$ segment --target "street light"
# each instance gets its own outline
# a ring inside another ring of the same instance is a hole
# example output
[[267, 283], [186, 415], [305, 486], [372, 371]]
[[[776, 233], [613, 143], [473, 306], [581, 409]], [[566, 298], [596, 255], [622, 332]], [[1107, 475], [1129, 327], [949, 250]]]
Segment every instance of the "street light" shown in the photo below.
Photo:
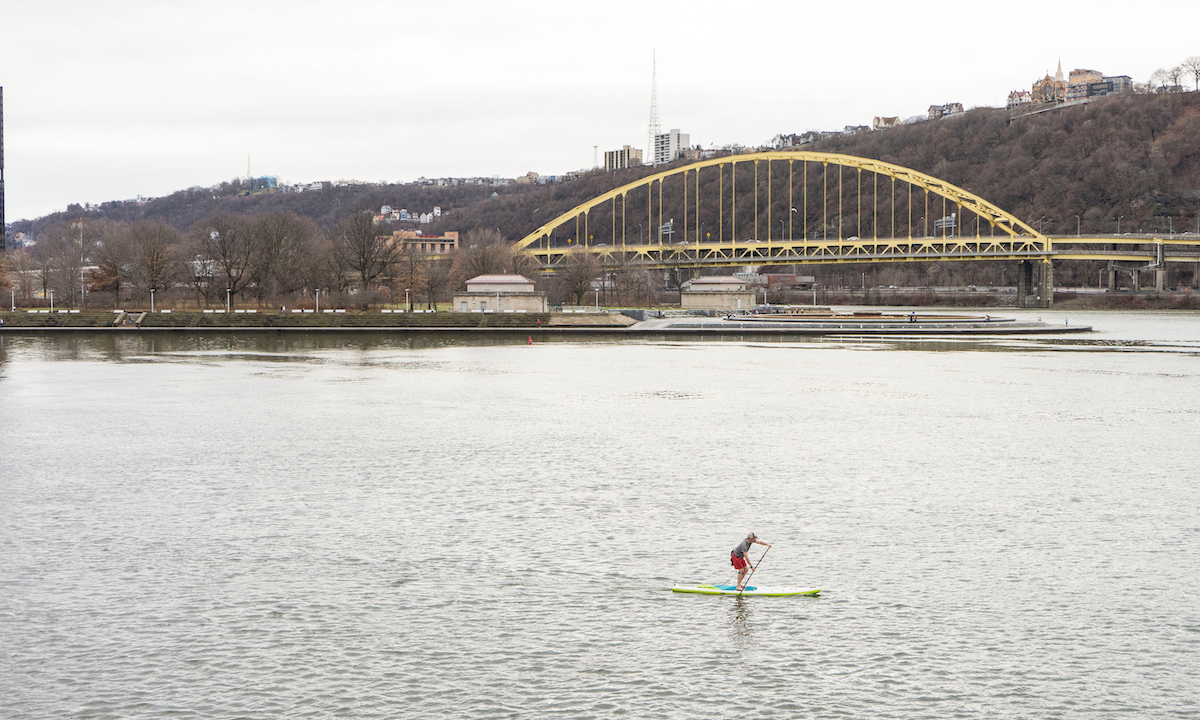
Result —
[[227, 295], [226, 312], [228, 315], [231, 311], [231, 288], [227, 288]]
[[406, 312], [411, 312], [411, 306], [409, 303], [409, 295], [410, 289], [406, 287], [405, 292], [405, 298]]
[[785, 233], [784, 230], [785, 225], [784, 220], [780, 219], [781, 231], [781, 241], [786, 239]]
[[1077, 220], [1077, 237], [1081, 237], [1081, 230], [1080, 217], [1078, 214], [1075, 216]]
[[150, 311], [152, 314], [155, 310], [154, 297], [155, 289], [151, 288], [150, 291]]
[[50, 310], [53, 311], [54, 307], [54, 291], [50, 289]]
[[1123, 220], [1123, 215], [1122, 215], [1118, 217], [1117, 228], [1117, 235], [1120, 235], [1120, 225], [1122, 218]]
[[314, 291], [315, 305], [314, 312], [319, 313], [320, 311], [319, 306], [319, 302], [320, 288], [316, 288]]

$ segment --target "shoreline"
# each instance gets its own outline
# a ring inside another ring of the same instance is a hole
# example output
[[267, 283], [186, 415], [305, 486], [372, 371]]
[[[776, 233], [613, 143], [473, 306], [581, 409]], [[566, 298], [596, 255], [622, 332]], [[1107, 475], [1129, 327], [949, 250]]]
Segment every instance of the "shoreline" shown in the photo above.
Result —
[[18, 316], [23, 322], [0, 326], [0, 335], [33, 335], [43, 333], [191, 334], [302, 333], [331, 334], [422, 334], [443, 335], [451, 333], [539, 337], [571, 335], [640, 338], [659, 336], [798, 336], [870, 336], [921, 337], [1054, 335], [1092, 332], [1092, 326], [1023, 321], [1010, 317], [966, 314], [956, 315], [938, 311], [930, 313], [836, 312], [827, 309], [817, 312], [716, 316], [674, 312], [668, 315], [638, 321], [617, 312], [576, 315], [469, 315], [446, 313], [416, 317], [368, 313], [340, 314], [335, 316], [301, 315], [255, 315], [219, 316], [184, 313], [145, 314], [135, 323], [116, 324], [111, 314], [63, 315], [41, 313]]

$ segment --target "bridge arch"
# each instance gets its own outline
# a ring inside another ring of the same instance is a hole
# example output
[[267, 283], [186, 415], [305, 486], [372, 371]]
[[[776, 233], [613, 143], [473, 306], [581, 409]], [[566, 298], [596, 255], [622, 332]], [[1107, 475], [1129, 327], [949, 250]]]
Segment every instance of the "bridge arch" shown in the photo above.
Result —
[[[655, 173], [603, 193], [550, 220], [518, 241], [515, 248], [535, 257], [546, 270], [575, 254], [585, 253], [652, 266], [857, 262], [888, 262], [924, 259], [1049, 259], [1051, 240], [1033, 227], [974, 193], [925, 173], [875, 159], [840, 154], [797, 151], [772, 151], [708, 159]], [[638, 238], [631, 237], [628, 208], [633, 197], [638, 205]], [[739, 214], [738, 183], [752, 182], [753, 199], [743, 199]], [[664, 216], [664, 187], [671, 187], [672, 219]], [[753, 231], [745, 230], [746, 203], [753, 205]], [[785, 186], [789, 197], [784, 205], [771, 195]], [[716, 239], [705, 227], [703, 215], [719, 228]], [[786, 168], [787, 182], [773, 178], [780, 163]], [[802, 194], [796, 195], [796, 175], [802, 175]], [[880, 203], [887, 214], [880, 233]], [[870, 176], [868, 191], [863, 189], [863, 174]], [[787, 213], [786, 219], [772, 217], [773, 212]], [[776, 221], [779, 225], [779, 238], [772, 235]], [[850, 229], [846, 220], [852, 211], [854, 220]], [[599, 223], [592, 219], [595, 214], [606, 216]], [[766, 214], [765, 235], [760, 210]], [[864, 199], [871, 204], [864, 214]]]

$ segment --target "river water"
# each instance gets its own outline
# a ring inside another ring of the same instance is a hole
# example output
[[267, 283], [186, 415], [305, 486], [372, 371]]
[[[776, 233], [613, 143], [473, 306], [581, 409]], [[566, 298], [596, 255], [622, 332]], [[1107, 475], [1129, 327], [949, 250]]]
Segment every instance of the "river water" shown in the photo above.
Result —
[[[0, 718], [742, 718], [747, 717], [996, 718], [1197, 717], [1200, 706], [1200, 315], [1043, 312], [1047, 321], [1093, 325], [1092, 335], [957, 341], [698, 339], [624, 341], [370, 334], [0, 335]], [[671, 584], [730, 580], [729, 551], [750, 529], [772, 544], [753, 583], [822, 586], [819, 598], [731, 598], [673, 594]]]

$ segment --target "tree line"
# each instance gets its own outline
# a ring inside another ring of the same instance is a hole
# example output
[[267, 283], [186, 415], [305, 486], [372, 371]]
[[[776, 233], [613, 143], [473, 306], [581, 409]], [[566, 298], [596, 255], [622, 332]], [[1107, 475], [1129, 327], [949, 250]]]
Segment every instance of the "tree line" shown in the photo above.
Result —
[[[127, 223], [79, 218], [48, 225], [32, 245], [11, 251], [0, 269], [0, 288], [11, 288], [16, 302], [26, 307], [53, 304], [57, 307], [148, 307], [152, 296], [158, 307], [223, 308], [227, 303], [240, 307], [313, 306], [321, 292], [321, 305], [366, 308], [378, 303], [435, 309], [475, 275], [514, 273], [537, 279], [539, 267], [531, 257], [514, 251], [512, 243], [495, 228], [469, 230], [455, 252], [430, 254], [395, 240], [388, 226], [375, 223], [374, 212], [363, 210], [350, 214], [326, 233], [312, 220], [287, 211], [250, 215], [214, 214], [184, 232], [158, 219]], [[596, 286], [604, 289], [604, 302], [660, 302], [661, 275], [624, 265], [603, 268], [596, 258], [577, 256], [567, 262], [553, 278], [537, 280], [554, 300], [581, 303]]]

